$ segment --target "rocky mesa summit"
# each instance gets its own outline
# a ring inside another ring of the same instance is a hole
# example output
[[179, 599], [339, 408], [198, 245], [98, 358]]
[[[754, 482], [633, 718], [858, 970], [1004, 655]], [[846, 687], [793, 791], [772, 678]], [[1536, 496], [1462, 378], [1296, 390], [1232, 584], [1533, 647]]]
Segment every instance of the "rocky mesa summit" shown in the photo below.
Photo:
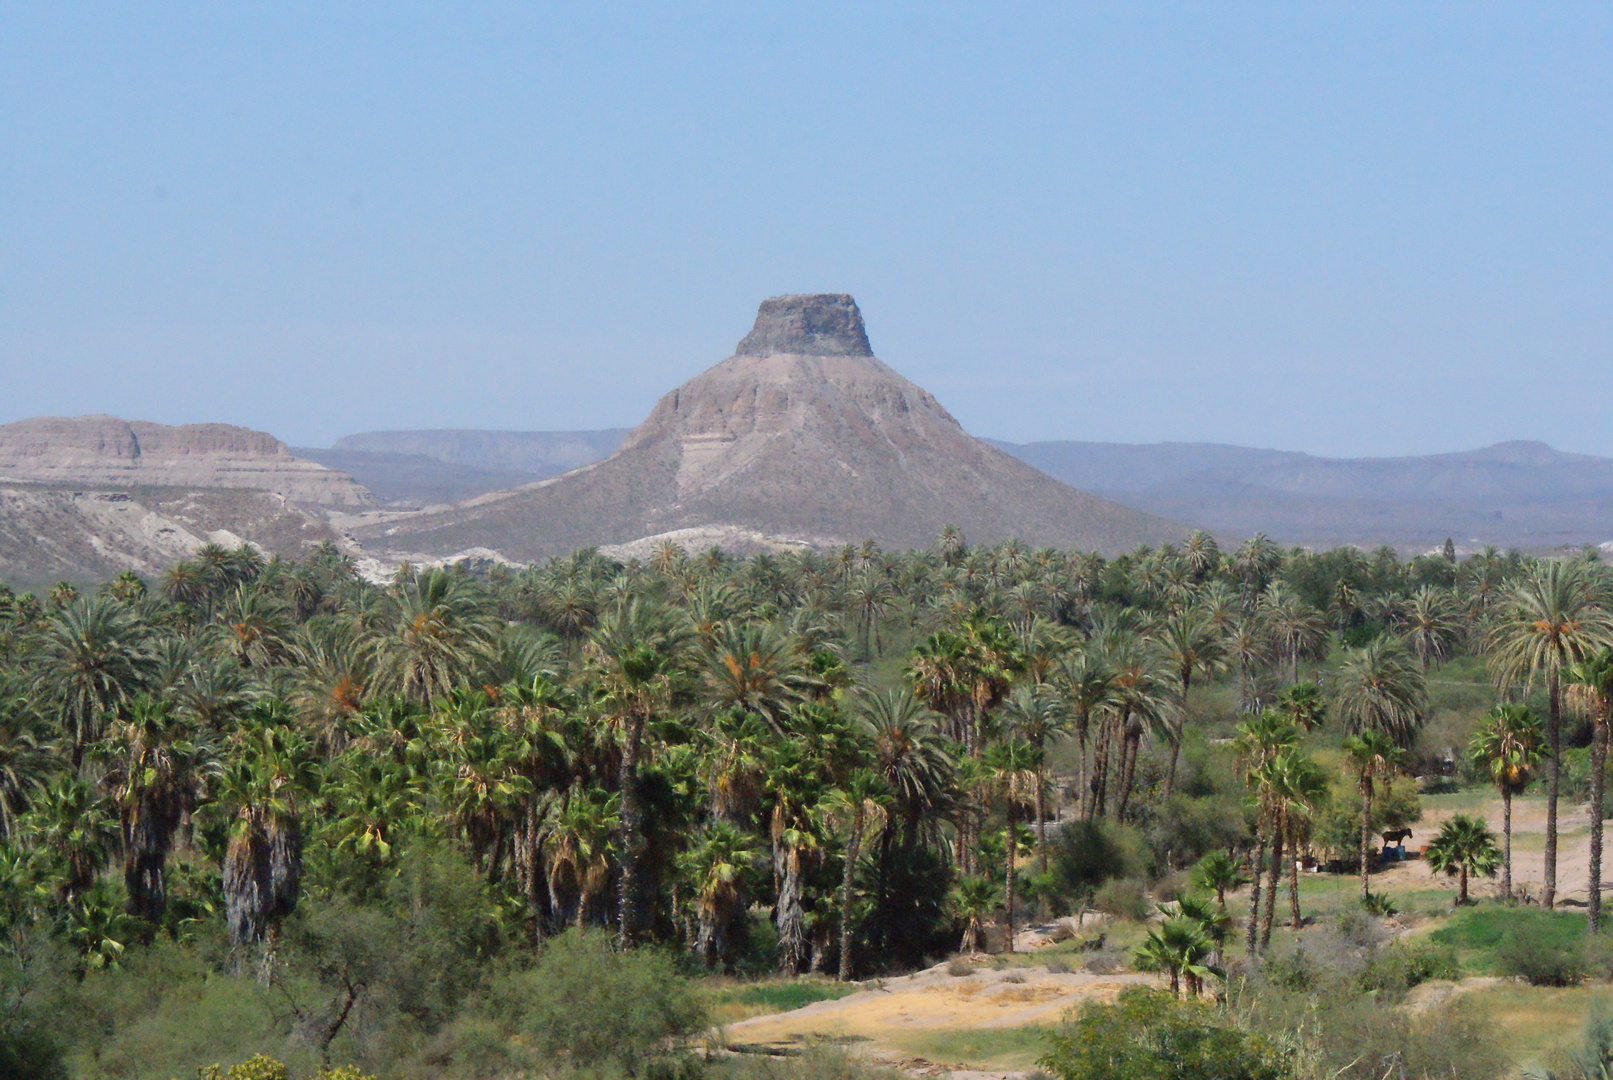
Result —
[[662, 535], [741, 534], [777, 542], [823, 545], [871, 538], [889, 549], [927, 545], [948, 523], [960, 527], [972, 542], [990, 542], [1015, 537], [1034, 545], [1056, 545], [1115, 552], [1184, 536], [1185, 526], [1074, 490], [967, 433], [935, 398], [874, 357], [859, 308], [849, 294], [779, 296], [762, 302], [753, 327], [730, 357], [666, 394], [611, 457], [558, 477], [472, 500], [459, 506], [376, 522], [357, 533], [369, 549], [439, 556], [474, 547], [495, 549], [513, 560], [532, 561], [588, 545], [623, 545]]

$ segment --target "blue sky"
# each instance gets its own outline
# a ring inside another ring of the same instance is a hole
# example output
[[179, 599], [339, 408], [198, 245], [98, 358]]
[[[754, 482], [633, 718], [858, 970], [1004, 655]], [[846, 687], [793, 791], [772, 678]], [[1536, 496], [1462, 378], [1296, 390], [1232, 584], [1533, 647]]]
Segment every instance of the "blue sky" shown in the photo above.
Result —
[[1208, 440], [1350, 455], [1434, 452], [1522, 437], [1613, 456], [1613, 10], [1604, 4], [639, 5], [177, 4], [11, 5], [0, 25], [0, 418], [102, 412], [173, 422], [225, 419], [315, 446], [354, 430], [409, 427], [580, 428], [636, 424], [660, 394], [731, 352], [764, 296], [797, 291], [854, 292], [878, 355], [937, 395], [972, 432], [1009, 439]]

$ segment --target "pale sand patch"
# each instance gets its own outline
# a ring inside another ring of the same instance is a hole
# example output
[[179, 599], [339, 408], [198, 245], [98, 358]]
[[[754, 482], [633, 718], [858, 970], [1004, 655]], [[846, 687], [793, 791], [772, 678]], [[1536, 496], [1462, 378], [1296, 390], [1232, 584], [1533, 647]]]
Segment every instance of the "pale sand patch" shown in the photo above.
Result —
[[927, 1030], [993, 1029], [1056, 1023], [1070, 1008], [1092, 1000], [1113, 1000], [1126, 986], [1160, 985], [1159, 977], [1135, 974], [1096, 975], [1087, 973], [1053, 974], [1040, 967], [981, 970], [964, 977], [951, 976], [940, 966], [909, 976], [887, 980], [841, 999], [817, 1002], [791, 1012], [755, 1017], [729, 1025], [724, 1031], [728, 1044], [755, 1047], [792, 1047], [818, 1040], [861, 1044], [877, 1060], [901, 1060], [888, 1040], [900, 1033]]

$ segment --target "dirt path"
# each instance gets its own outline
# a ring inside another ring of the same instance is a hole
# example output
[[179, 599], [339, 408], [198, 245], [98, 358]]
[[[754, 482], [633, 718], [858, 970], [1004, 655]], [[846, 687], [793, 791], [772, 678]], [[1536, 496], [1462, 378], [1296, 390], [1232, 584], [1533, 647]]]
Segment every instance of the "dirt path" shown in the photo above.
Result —
[[799, 1048], [817, 1042], [837, 1042], [872, 1062], [920, 1074], [953, 1076], [958, 1080], [1017, 1076], [1017, 1071], [983, 1071], [969, 1067], [983, 1062], [938, 1062], [913, 1054], [929, 1035], [957, 1032], [993, 1032], [1035, 1025], [1053, 1026], [1069, 1008], [1090, 1000], [1111, 1000], [1129, 985], [1159, 985], [1157, 977], [1134, 974], [1051, 973], [1044, 967], [981, 969], [963, 976], [950, 975], [943, 965], [911, 975], [872, 983], [860, 992], [832, 1001], [821, 1001], [790, 1012], [750, 1018], [727, 1026], [724, 1032], [728, 1046], [754, 1051]]

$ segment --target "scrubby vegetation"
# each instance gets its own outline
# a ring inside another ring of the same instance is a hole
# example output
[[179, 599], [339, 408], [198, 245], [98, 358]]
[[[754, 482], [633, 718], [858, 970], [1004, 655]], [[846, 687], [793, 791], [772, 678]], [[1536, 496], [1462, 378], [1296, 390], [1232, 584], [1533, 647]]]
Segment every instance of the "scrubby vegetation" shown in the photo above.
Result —
[[[1014, 930], [1042, 917], [1097, 910], [1118, 921], [1058, 964], [1155, 970], [1178, 995], [1137, 994], [1083, 1011], [1051, 1042], [1045, 1067], [1065, 1077], [1201, 1075], [1167, 1059], [1219, 1076], [1379, 1076], [1392, 1058], [1411, 1076], [1496, 1076], [1503, 1063], [1482, 1025], [1459, 1007], [1414, 1016], [1397, 1005], [1420, 984], [1483, 969], [1555, 986], [1606, 973], [1595, 890], [1588, 917], [1481, 905], [1413, 942], [1384, 929], [1396, 903], [1372, 890], [1382, 837], [1420, 821], [1423, 793], [1470, 784], [1508, 799], [1505, 822], [1453, 815], [1433, 839], [1430, 862], [1469, 889], [1495, 872], [1511, 894], [1511, 797], [1542, 788], [1547, 798], [1546, 906], [1555, 898], [1558, 800], [1583, 793], [1599, 816], [1612, 685], [1613, 579], [1596, 561], [1283, 551], [1259, 537], [1223, 554], [1208, 536], [1111, 560], [1011, 544], [974, 549], [949, 530], [930, 551], [888, 555], [870, 545], [739, 559], [664, 546], [647, 563], [618, 563], [589, 550], [527, 571], [402, 568], [388, 585], [369, 584], [329, 546], [296, 564], [213, 547], [148, 583], [129, 573], [105, 585], [0, 597], [0, 1073], [22, 1077], [148, 1077], [277, 1067], [298, 1078], [344, 1067], [393, 1078], [790, 1073], [802, 1065], [708, 1056], [714, 1019], [832, 997], [826, 983], [903, 972], [964, 952], [1012, 952]], [[1342, 874], [1346, 901], [1306, 915], [1312, 869]], [[1372, 1042], [1353, 1065], [1343, 1049], [1364, 1024]], [[747, 989], [744, 979], [811, 976]]]

